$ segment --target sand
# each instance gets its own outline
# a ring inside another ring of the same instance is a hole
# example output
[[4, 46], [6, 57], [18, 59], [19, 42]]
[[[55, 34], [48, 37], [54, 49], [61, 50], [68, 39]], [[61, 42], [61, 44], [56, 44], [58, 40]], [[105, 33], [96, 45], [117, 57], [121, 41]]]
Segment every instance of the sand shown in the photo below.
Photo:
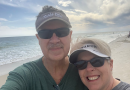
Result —
[[7, 74], [0, 76], [0, 87], [5, 83], [7, 78], [8, 74]]
[[[129, 67], [130, 61], [130, 38], [127, 38], [127, 36], [122, 36], [124, 37], [119, 37], [119, 38], [109, 43], [110, 48], [111, 46], [112, 54], [112, 58], [114, 62], [113, 67], [113, 76], [116, 78], [118, 78], [125, 82], [129, 83], [130, 85], [130, 65]], [[24, 63], [34, 60], [38, 59], [38, 58], [42, 56], [37, 56], [37, 57], [21, 61], [15, 62], [13, 63], [0, 66], [0, 87], [4, 84], [8, 75], [8, 72], [11, 71], [17, 67], [23, 64]]]
[[118, 78], [125, 82], [129, 83], [130, 85], [130, 38], [127, 38], [127, 36], [122, 36], [124, 37], [121, 37], [109, 43], [109, 44], [111, 48], [112, 54], [112, 58], [114, 62], [112, 63], [114, 63], [113, 66], [113, 76], [116, 78]]
[[0, 87], [4, 84], [7, 78], [9, 72], [13, 70], [17, 67], [23, 64], [23, 63], [27, 63], [27, 62], [35, 60], [41, 57], [42, 56], [36, 56], [38, 57], [30, 58], [29, 58], [25, 60], [14, 62], [9, 64], [1, 65], [0, 68]]

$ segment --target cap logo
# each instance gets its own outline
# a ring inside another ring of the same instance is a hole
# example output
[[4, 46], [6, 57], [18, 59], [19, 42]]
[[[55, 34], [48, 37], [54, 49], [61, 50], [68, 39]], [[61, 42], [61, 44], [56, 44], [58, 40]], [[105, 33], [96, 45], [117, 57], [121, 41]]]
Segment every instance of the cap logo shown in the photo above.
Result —
[[94, 46], [96, 45], [89, 43], [91, 44], [87, 44], [81, 47], [81, 49], [94, 51], [97, 52], [99, 52], [97, 48], [97, 46]]
[[58, 17], [62, 17], [62, 15], [58, 13], [54, 12], [50, 12], [46, 14], [43, 16], [43, 20], [44, 19], [55, 16]]
[[51, 11], [53, 12], [41, 13], [43, 14], [38, 16], [35, 24], [36, 25], [37, 33], [40, 29], [39, 28], [45, 23], [51, 20], [54, 20], [55, 19], [63, 21], [65, 23], [70, 27], [71, 27], [68, 17], [62, 12], [56, 11]]
[[89, 47], [93, 48], [97, 48], [95, 45], [91, 44], [86, 44], [88, 45], [84, 45], [84, 46], [80, 48], [85, 48]]

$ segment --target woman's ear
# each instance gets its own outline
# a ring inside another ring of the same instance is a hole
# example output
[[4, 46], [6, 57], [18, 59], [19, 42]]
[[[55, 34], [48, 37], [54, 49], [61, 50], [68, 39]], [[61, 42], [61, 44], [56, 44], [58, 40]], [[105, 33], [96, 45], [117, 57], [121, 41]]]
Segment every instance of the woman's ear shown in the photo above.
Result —
[[111, 58], [110, 63], [111, 72], [113, 69], [113, 60]]

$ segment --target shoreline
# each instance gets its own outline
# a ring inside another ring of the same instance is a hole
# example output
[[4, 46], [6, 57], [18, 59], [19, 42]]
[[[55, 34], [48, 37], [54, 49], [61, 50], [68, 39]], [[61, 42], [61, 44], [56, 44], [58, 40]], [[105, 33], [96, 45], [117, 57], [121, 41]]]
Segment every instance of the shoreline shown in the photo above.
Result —
[[14, 62], [2, 65], [0, 65], [0, 73], [1, 71], [0, 76], [2, 76], [9, 73], [9, 71], [11, 71], [15, 69], [17, 67], [23, 64], [28, 62], [33, 61], [43, 56], [40, 55], [32, 58], [30, 58], [23, 60]]

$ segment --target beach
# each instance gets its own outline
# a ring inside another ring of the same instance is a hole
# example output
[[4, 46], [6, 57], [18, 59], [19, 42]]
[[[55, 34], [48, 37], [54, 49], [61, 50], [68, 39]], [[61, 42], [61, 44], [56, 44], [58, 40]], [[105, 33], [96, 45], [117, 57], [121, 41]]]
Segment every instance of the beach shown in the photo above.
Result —
[[127, 38], [127, 35], [119, 38], [118, 38], [115, 40], [109, 43], [110, 48], [111, 47], [112, 54], [113, 64], [114, 62], [113, 67], [113, 75], [115, 78], [119, 78], [121, 80], [130, 84], [130, 65], [129, 67], [130, 63], [130, 38]]
[[[112, 53], [113, 65], [113, 74], [114, 78], [119, 78], [121, 80], [130, 84], [130, 66], [129, 68], [130, 60], [130, 38], [127, 38], [127, 36], [123, 36], [121, 37], [120, 37], [113, 41], [109, 43], [110, 48], [111, 46]], [[23, 64], [24, 63], [35, 60], [41, 57], [41, 55], [33, 58], [30, 58], [25, 60], [19, 61], [13, 63], [2, 65], [0, 67], [0, 87], [4, 84], [7, 78], [9, 70], [10, 71], [11, 71], [17, 67]]]
[[4, 84], [7, 78], [9, 72], [13, 70], [17, 67], [23, 64], [37, 59], [41, 57], [41, 55], [38, 56], [33, 58], [29, 58], [25, 60], [19, 61], [13, 63], [2, 65], [0, 67], [0, 87]]

